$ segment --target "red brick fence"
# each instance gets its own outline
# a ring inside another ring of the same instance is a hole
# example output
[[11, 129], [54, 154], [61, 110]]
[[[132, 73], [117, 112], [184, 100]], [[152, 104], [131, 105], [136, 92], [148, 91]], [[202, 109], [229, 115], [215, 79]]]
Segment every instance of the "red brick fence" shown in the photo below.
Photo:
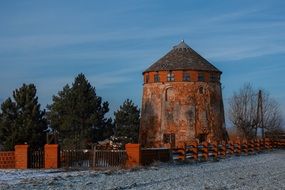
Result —
[[0, 168], [15, 168], [15, 158], [14, 151], [7, 151], [3, 152], [0, 152]]
[[125, 148], [127, 150], [59, 150], [59, 146], [56, 144], [46, 144], [42, 152], [39, 150], [31, 152], [28, 145], [15, 145], [15, 151], [4, 152], [0, 152], [0, 169], [14, 168], [18, 169], [37, 168], [44, 168], [75, 167], [85, 168], [124, 167], [131, 167], [141, 165], [148, 165], [156, 161], [164, 161], [166, 162], [171, 160], [171, 149], [141, 149], [141, 146], [138, 144], [127, 144]]
[[[0, 152], [0, 169], [13, 169], [11, 168], [20, 169], [35, 168], [30, 166], [29, 162], [31, 158], [30, 157], [29, 145], [16, 145], [15, 147], [15, 151], [6, 151]], [[45, 145], [43, 158], [44, 168], [58, 168], [59, 166], [58, 153], [58, 145]]]
[[[210, 158], [216, 159], [223, 158], [234, 155], [238, 156], [243, 155], [255, 154], [265, 150], [270, 150], [273, 148], [285, 148], [285, 141], [283, 140], [273, 141], [269, 139], [264, 140], [244, 141], [237, 141], [218, 144], [217, 142], [208, 143], [206, 142], [200, 144], [195, 142], [186, 143], [175, 149], [156, 148], [148, 149], [143, 148], [138, 144], [128, 144], [125, 146], [125, 150], [83, 150], [78, 151], [72, 150], [65, 150], [60, 151], [58, 144], [49, 144], [45, 145], [42, 155], [43, 163], [38, 166], [48, 169], [50, 168], [69, 167], [87, 167], [91, 168], [102, 167], [132, 167], [142, 165], [148, 165], [156, 161], [167, 162], [176, 159], [182, 160], [191, 159], [195, 161], [200, 160], [207, 160]], [[30, 150], [28, 145], [15, 145], [15, 151], [0, 152], [0, 169], [14, 168], [19, 169], [24, 169], [31, 168], [31, 164], [29, 164], [31, 160]]]

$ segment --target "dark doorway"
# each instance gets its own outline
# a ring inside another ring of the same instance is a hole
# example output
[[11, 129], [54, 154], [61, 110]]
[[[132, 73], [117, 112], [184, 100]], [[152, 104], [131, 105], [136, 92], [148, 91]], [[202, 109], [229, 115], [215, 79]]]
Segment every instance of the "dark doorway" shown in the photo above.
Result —
[[207, 140], [207, 134], [199, 134], [198, 137], [199, 143], [201, 143]]
[[165, 143], [169, 143], [171, 147], [171, 148], [175, 148], [175, 134], [173, 133], [169, 133], [171, 134], [164, 134], [163, 137], [163, 142]]

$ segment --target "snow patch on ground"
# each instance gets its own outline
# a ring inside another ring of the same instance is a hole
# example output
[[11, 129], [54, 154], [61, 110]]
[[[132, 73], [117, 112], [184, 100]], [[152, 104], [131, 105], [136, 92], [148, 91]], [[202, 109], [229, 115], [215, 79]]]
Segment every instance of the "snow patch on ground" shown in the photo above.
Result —
[[285, 150], [276, 150], [271, 152], [248, 156], [234, 157], [223, 159], [217, 162], [208, 162], [189, 164], [163, 164], [146, 168], [142, 168], [135, 170], [103, 171], [86, 170], [84, 171], [73, 171], [61, 169], [53, 170], [0, 170], [0, 189], [67, 189], [82, 189], [86, 190], [91, 189], [158, 189], [231, 189], [285, 189]]

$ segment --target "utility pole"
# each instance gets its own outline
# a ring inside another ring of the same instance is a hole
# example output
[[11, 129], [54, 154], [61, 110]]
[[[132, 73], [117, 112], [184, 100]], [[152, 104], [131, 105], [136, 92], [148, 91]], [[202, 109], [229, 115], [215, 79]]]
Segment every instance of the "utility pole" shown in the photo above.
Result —
[[263, 114], [263, 105], [262, 96], [262, 92], [263, 91], [259, 90], [258, 94], [258, 98], [257, 113], [257, 121], [258, 125], [257, 127], [261, 128], [262, 132], [261, 130], [262, 134], [262, 138], [266, 137], [265, 136], [264, 129]]

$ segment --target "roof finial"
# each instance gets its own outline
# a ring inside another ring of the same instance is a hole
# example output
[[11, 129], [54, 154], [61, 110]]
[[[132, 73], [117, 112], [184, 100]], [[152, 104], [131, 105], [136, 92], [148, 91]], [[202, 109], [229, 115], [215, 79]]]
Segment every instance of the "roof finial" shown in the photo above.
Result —
[[182, 41], [181, 39], [181, 42], [177, 45], [172, 48], [176, 49], [183, 50], [185, 49], [189, 49], [190, 47], [184, 42], [184, 38]]

